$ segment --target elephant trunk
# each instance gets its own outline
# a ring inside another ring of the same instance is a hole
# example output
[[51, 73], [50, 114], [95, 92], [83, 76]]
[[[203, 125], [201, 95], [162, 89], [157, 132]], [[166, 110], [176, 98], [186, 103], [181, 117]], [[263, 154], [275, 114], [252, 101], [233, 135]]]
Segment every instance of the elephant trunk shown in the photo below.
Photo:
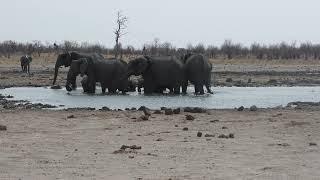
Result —
[[60, 61], [57, 60], [56, 65], [55, 63], [54, 77], [53, 82], [53, 86], [55, 84], [58, 73], [58, 71], [61, 65]]

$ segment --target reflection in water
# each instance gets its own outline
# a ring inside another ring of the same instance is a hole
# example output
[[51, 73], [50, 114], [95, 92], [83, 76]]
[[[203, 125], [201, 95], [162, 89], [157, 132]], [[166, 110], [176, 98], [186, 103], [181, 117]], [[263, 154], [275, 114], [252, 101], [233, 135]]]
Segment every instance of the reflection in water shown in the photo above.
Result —
[[[56, 90], [40, 87], [19, 87], [15, 88], [0, 89], [0, 94], [13, 95], [15, 100], [27, 100], [33, 103], [45, 103], [59, 106], [64, 104], [63, 108], [84, 107], [89, 107], [100, 108], [104, 106], [111, 108], [118, 108], [123, 109], [129, 107], [135, 107], [137, 108], [143, 105], [150, 108], [171, 107], [184, 107], [188, 106], [193, 107], [216, 108], [216, 109], [229, 108], [233, 108], [241, 106], [250, 107], [251, 105], [255, 105], [259, 107], [273, 107], [281, 105], [287, 105], [287, 103], [295, 101], [307, 101], [320, 102], [320, 87], [213, 87], [215, 94], [211, 95], [196, 96], [192, 94], [193, 88], [188, 88], [189, 94], [184, 96], [183, 95], [173, 96], [167, 95], [159, 96], [161, 95], [145, 96], [136, 92], [125, 95], [104, 95], [100, 94], [90, 95], [83, 94], [81, 89], [69, 93], [64, 89]], [[101, 92], [99, 89], [97, 92]]]

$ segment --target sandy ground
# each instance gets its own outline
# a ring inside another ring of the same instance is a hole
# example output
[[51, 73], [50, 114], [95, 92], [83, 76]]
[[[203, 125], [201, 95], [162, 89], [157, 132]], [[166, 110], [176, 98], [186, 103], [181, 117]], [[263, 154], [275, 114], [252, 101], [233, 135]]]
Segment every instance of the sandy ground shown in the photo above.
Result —
[[[311, 143], [320, 143], [320, 110], [308, 109], [295, 110], [291, 109], [271, 109], [252, 112], [247, 111], [239, 112], [235, 110], [211, 110], [206, 113], [192, 114], [196, 120], [188, 121], [185, 117], [186, 113], [175, 115], [154, 114], [146, 121], [137, 120], [143, 113], [139, 111], [61, 111], [39, 110], [25, 110], [19, 111], [3, 110], [0, 115], [0, 124], [7, 126], [7, 131], [0, 131], [0, 179], [144, 179], [318, 179], [320, 175], [320, 170], [319, 146]], [[132, 145], [141, 146], [142, 149], [119, 151], [122, 145]], [[234, 134], [234, 138], [217, 138], [222, 134], [229, 135], [230, 133]], [[197, 136], [197, 132], [202, 132], [202, 137]], [[71, 114], [75, 118], [67, 118]], [[187, 131], [182, 130], [187, 127]]]
[[[140, 111], [123, 111], [55, 110], [25, 109], [3, 109], [0, 104], [0, 125], [6, 126], [8, 130], [0, 131], [0, 179], [233, 179], [280, 179], [320, 179], [320, 158], [319, 154], [320, 134], [320, 107], [273, 109], [259, 109], [255, 112], [231, 110], [210, 110], [205, 113], [193, 114], [195, 121], [186, 120], [186, 111], [176, 115], [152, 114], [148, 121], [142, 121], [138, 118], [144, 113]], [[214, 76], [215, 84], [224, 86], [239, 85], [247, 86], [282, 85], [320, 85], [320, 62], [306, 61], [260, 61], [248, 60], [238, 61], [214, 60]], [[11, 59], [0, 59], [0, 87], [25, 86], [51, 86], [55, 56], [47, 56], [34, 59], [32, 66], [32, 75], [27, 75], [20, 72], [18, 57]], [[66, 77], [65, 67], [59, 75], [58, 84], [63, 85]], [[137, 149], [120, 150], [123, 145], [136, 145]], [[234, 138], [218, 138], [222, 135], [228, 136], [234, 134]], [[226, 82], [226, 78], [232, 78], [232, 82]], [[201, 137], [197, 136], [198, 132], [202, 133]], [[248, 83], [249, 78], [252, 82]]]

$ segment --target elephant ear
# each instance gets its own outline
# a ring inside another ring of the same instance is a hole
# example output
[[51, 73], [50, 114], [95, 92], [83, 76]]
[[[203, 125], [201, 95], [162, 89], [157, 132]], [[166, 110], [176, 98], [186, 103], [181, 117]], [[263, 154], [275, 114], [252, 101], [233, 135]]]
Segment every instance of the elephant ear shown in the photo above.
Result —
[[88, 66], [89, 65], [87, 59], [84, 58], [79, 60], [80, 64], [80, 69], [81, 77], [84, 76], [85, 73], [87, 72]]

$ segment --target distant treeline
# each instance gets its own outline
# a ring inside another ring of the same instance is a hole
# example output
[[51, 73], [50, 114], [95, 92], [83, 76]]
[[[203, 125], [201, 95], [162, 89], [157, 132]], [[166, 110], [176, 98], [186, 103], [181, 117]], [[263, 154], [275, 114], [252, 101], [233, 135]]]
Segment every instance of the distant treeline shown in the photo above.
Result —
[[[177, 48], [168, 42], [160, 43], [158, 39], [155, 39], [152, 43], [146, 43], [142, 48], [137, 48], [130, 46], [121, 47], [121, 56], [130, 57], [140, 55], [181, 55], [187, 52], [190, 52], [206, 54], [210, 58], [218, 58], [233, 59], [244, 58], [269, 59], [267, 60], [278, 59], [320, 59], [320, 44], [314, 44], [307, 42], [297, 45], [297, 43], [290, 43], [282, 42], [277, 44], [263, 45], [265, 44], [254, 43], [249, 46], [244, 46], [239, 43], [235, 43], [230, 40], [226, 40], [221, 46], [216, 46], [212, 45], [206, 46], [202, 44], [194, 45], [189, 45], [185, 48]], [[93, 52], [100, 53], [106, 55], [114, 55], [115, 49], [113, 48], [108, 48], [100, 44], [91, 44], [86, 42], [80, 43], [73, 41], [65, 41], [59, 44], [39, 41], [33, 41], [28, 43], [24, 43], [12, 41], [6, 41], [0, 42], [0, 57], [5, 57], [9, 58], [15, 54], [22, 54], [37, 55], [39, 56], [43, 53], [56, 53], [56, 54], [67, 51], [75, 51], [88, 53]]]

